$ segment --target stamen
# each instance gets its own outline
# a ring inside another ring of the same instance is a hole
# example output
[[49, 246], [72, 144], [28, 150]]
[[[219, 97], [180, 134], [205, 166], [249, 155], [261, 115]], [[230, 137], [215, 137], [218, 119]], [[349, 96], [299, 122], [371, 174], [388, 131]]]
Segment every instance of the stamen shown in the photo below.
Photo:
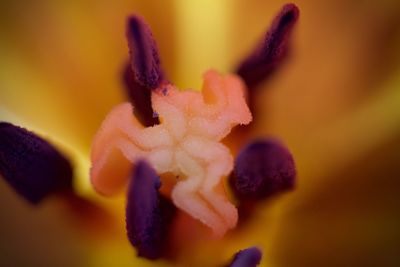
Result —
[[133, 246], [136, 247], [139, 256], [151, 259], [156, 259], [161, 257], [165, 251], [168, 234], [168, 228], [175, 212], [175, 209], [171, 202], [159, 194], [159, 188], [162, 186], [160, 180], [155, 171], [144, 161], [139, 161], [136, 166], [129, 187], [126, 211], [126, 225], [128, 237]]
[[262, 253], [260, 249], [256, 247], [251, 247], [246, 249], [242, 250], [235, 254], [235, 255], [232, 261], [229, 266], [230, 267], [256, 267], [260, 262], [262, 257]]
[[136, 82], [148, 89], [154, 89], [158, 87], [163, 80], [163, 73], [161, 67], [157, 45], [153, 37], [149, 26], [140, 17], [134, 16], [128, 17], [126, 37], [127, 37], [130, 55], [130, 59], [131, 67], [135, 77]]
[[152, 126], [158, 124], [159, 124], [159, 120], [158, 116], [154, 116], [154, 112], [151, 105], [151, 91], [138, 83], [136, 80], [130, 64], [127, 64], [124, 69], [123, 78], [128, 97], [133, 106], [133, 111], [136, 116], [141, 123], [146, 127]]
[[257, 47], [240, 65], [237, 70], [237, 74], [243, 78], [249, 88], [253, 89], [261, 82], [270, 75], [284, 58], [286, 56], [288, 48], [288, 42], [290, 35], [299, 15], [299, 8], [294, 4], [286, 4], [274, 20], [270, 28], [267, 32], [264, 39]]
[[22, 196], [32, 203], [37, 203], [47, 196], [59, 190], [72, 188], [72, 168], [70, 162], [48, 142], [29, 131], [23, 128], [4, 122], [0, 122], [0, 173], [9, 184]]
[[160, 123], [158, 117], [154, 117], [151, 102], [151, 91], [159, 87], [164, 80], [163, 72], [161, 66], [157, 45], [153, 37], [149, 26], [140, 17], [134, 16], [128, 17], [126, 34], [130, 53], [130, 63], [126, 65], [123, 75], [123, 78], [127, 92], [129, 98], [134, 107], [134, 112], [137, 116], [140, 122], [145, 126], [152, 126]]
[[294, 188], [296, 173], [294, 161], [292, 156], [288, 149], [275, 140], [268, 140], [267, 139], [253, 142], [245, 147], [239, 154], [236, 160], [233, 174], [230, 178], [230, 183], [236, 195], [240, 200], [257, 199], [264, 199], [272, 196], [278, 193]]

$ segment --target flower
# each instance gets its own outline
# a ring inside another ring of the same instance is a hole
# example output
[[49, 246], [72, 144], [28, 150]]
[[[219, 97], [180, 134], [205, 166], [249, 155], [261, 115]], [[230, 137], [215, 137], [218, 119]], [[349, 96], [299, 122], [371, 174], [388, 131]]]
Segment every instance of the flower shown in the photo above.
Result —
[[[123, 72], [131, 102], [118, 105], [111, 110], [103, 122], [93, 141], [91, 157], [91, 180], [94, 187], [101, 194], [110, 196], [120, 192], [130, 177], [126, 215], [128, 237], [138, 251], [138, 255], [155, 260], [164, 254], [165, 242], [174, 244], [177, 236], [182, 234], [179, 228], [179, 219], [171, 218], [165, 219], [162, 200], [158, 193], [162, 183], [157, 179], [155, 171], [165, 179], [169, 172], [179, 179], [167, 195], [177, 208], [211, 228], [215, 236], [222, 237], [227, 230], [235, 228], [238, 220], [238, 213], [235, 207], [228, 199], [221, 183], [221, 178], [230, 174], [233, 168], [233, 160], [228, 148], [220, 143], [221, 139], [227, 136], [233, 127], [238, 124], [247, 125], [253, 120], [244, 97], [254, 95], [254, 88], [260, 82], [273, 70], [284, 57], [287, 50], [288, 37], [298, 17], [298, 8], [292, 4], [287, 4], [282, 10], [273, 23], [265, 38], [256, 49], [240, 66], [237, 72], [243, 79], [234, 75], [221, 76], [218, 72], [210, 70], [205, 73], [202, 93], [191, 91], [181, 92], [165, 78], [161, 67], [159, 53], [150, 29], [140, 17], [132, 16], [127, 19], [127, 36], [130, 53], [130, 63]], [[261, 142], [253, 145], [262, 148], [257, 150], [247, 148], [241, 153], [236, 166], [238, 170], [232, 177], [232, 186], [238, 194], [241, 204], [245, 203], [245, 196], [240, 194], [244, 184], [258, 182], [257, 187], [247, 187], [245, 193], [255, 195], [261, 193], [264, 198], [293, 187], [295, 175], [294, 163], [290, 153], [284, 147], [273, 142]], [[190, 239], [194, 244], [196, 238], [187, 237], [179, 243], [185, 243]], [[170, 229], [165, 224], [177, 229], [175, 234], [169, 234]], [[132, 165], [140, 169], [130, 176]], [[196, 226], [186, 223], [192, 232], [196, 232]], [[141, 124], [136, 116], [143, 120]], [[249, 86], [247, 91], [245, 83]]]
[[[260, 208], [241, 238], [231, 239], [216, 251], [214, 246], [199, 245], [193, 261], [219, 254], [230, 257], [234, 251], [256, 244], [263, 248], [264, 256], [276, 266], [336, 266], [346, 264], [356, 266], [386, 262], [396, 265], [395, 241], [398, 217], [396, 212], [398, 167], [398, 93], [396, 44], [398, 3], [390, 2], [349, 3], [334, 1], [316, 2], [304, 1], [299, 4], [304, 13], [295, 38], [291, 60], [260, 88], [264, 88], [257, 99], [260, 118], [252, 131], [252, 136], [271, 134], [281, 137], [293, 151], [298, 165], [299, 183], [296, 191], [274, 204], [274, 208]], [[62, 140], [64, 149], [75, 156], [72, 147], [87, 158], [90, 140], [103, 117], [110, 107], [123, 100], [115, 71], [125, 58], [126, 50], [123, 40], [123, 19], [129, 10], [145, 15], [161, 43], [160, 48], [169, 77], [181, 87], [193, 86], [204, 68], [203, 61], [224, 70], [240, 59], [243, 53], [260, 34], [278, 7], [277, 3], [261, 1], [247, 1], [187, 4], [175, 2], [154, 10], [152, 1], [130, 4], [120, 2], [111, 4], [80, 2], [22, 4], [14, 2], [2, 4], [2, 31], [5, 40], [2, 44], [0, 106], [1, 118], [34, 130], [54, 141]], [[2, 212], [8, 216], [1, 221], [2, 247], [8, 256], [0, 258], [9, 265], [27, 265], [31, 263], [73, 266], [110, 266], [117, 257], [121, 264], [132, 264], [132, 251], [123, 232], [110, 229], [112, 236], [104, 237], [107, 233], [97, 233], [97, 239], [87, 232], [91, 229], [77, 230], [70, 218], [60, 211], [60, 203], [50, 201], [33, 212], [1, 182]], [[116, 221], [122, 221], [123, 205], [102, 203], [113, 212]], [[195, 30], [191, 19], [215, 25], [203, 33], [201, 25]], [[205, 17], [201, 11], [202, 5], [222, 16]], [[87, 186], [78, 187], [82, 195], [91, 194]], [[196, 53], [199, 49], [208, 50], [209, 45], [215, 48], [211, 53]], [[79, 160], [79, 165], [86, 171], [89, 167]], [[147, 266], [146, 261], [136, 260], [140, 266]], [[28, 219], [31, 224], [28, 230], [24, 224]], [[189, 8], [197, 4], [196, 12]], [[221, 5], [226, 11], [217, 10]]]

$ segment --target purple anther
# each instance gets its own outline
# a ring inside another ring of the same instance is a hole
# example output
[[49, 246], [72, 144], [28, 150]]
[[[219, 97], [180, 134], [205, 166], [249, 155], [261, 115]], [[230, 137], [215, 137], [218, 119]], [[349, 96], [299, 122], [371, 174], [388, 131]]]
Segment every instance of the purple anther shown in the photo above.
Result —
[[130, 55], [130, 61], [132, 70], [136, 81], [145, 88], [152, 90], [158, 87], [163, 81], [163, 72], [161, 67], [159, 55], [157, 46], [152, 34], [150, 28], [143, 20], [143, 19], [137, 16], [130, 16], [127, 21], [126, 37], [127, 37]]
[[294, 188], [296, 175], [295, 164], [292, 156], [288, 149], [279, 142], [272, 139], [265, 139], [252, 142], [243, 149], [238, 155], [235, 161], [234, 171], [230, 178], [230, 183], [235, 194], [240, 200], [259, 199], [263, 199]]
[[288, 41], [293, 28], [299, 16], [299, 8], [294, 4], [286, 4], [275, 18], [271, 26], [261, 43], [259, 43], [255, 50], [240, 64], [237, 70], [237, 74], [243, 78], [250, 90], [254, 88], [274, 71], [277, 66], [282, 62], [287, 53], [288, 47]]
[[136, 165], [129, 187], [126, 211], [126, 225], [128, 238], [132, 244], [137, 250], [138, 255], [150, 259], [156, 259], [162, 257], [165, 252], [168, 236], [168, 229], [172, 220], [173, 216], [175, 212], [175, 208], [170, 201], [160, 195], [159, 190], [161, 183], [159, 178], [154, 170], [144, 161], [139, 161]]
[[72, 188], [72, 179], [73, 173], [71, 165], [67, 158], [62, 155], [57, 149], [45, 140], [25, 129], [6, 122], [0, 122], [0, 174], [18, 193], [32, 203], [37, 203], [47, 196], [57, 191]]
[[140, 84], [136, 81], [135, 76], [133, 72], [130, 64], [127, 64], [124, 69], [123, 78], [127, 94], [129, 99], [133, 106], [134, 113], [139, 120], [145, 127], [149, 127], [160, 123], [158, 117], [153, 116], [154, 113], [152, 108], [151, 99], [151, 91]]
[[254, 267], [258, 266], [260, 262], [262, 257], [262, 253], [260, 249], [256, 247], [251, 247], [240, 251], [235, 254], [233, 259], [229, 266], [230, 267]]

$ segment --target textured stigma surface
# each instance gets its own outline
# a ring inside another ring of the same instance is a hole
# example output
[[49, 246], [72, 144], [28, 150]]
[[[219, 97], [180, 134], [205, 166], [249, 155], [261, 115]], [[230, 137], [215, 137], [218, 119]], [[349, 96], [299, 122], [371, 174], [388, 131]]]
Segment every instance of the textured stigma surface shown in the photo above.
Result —
[[173, 190], [171, 196], [175, 205], [214, 230], [215, 235], [221, 236], [229, 229], [235, 227], [237, 220], [237, 210], [228, 200], [223, 190], [216, 190], [222, 186], [221, 179], [233, 170], [233, 159], [228, 148], [218, 142], [228, 134], [236, 124], [248, 124], [252, 118], [244, 98], [244, 86], [240, 78], [234, 75], [223, 76], [214, 71], [208, 71], [204, 76], [204, 83], [202, 93], [193, 91], [180, 91], [172, 85], [163, 86], [152, 92], [152, 105], [154, 110], [160, 118], [161, 123], [151, 127], [144, 128], [133, 115], [132, 107], [128, 102], [117, 106], [109, 113], [95, 137], [92, 148], [92, 156], [91, 181], [96, 190], [105, 195], [112, 195], [118, 193], [125, 186], [131, 165], [139, 159], [146, 159], [158, 174], [170, 172], [185, 178], [178, 181]]

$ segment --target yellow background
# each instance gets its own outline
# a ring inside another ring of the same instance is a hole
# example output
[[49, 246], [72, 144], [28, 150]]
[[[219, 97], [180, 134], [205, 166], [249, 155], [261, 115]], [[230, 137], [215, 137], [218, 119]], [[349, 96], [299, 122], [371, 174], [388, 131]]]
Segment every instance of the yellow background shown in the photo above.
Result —
[[[277, 136], [293, 151], [298, 171], [298, 183], [295, 191], [264, 204], [258, 209], [253, 219], [240, 233], [213, 244], [204, 242], [188, 247], [175, 265], [190, 266], [210, 266], [225, 261], [238, 250], [254, 244], [262, 247], [264, 254], [262, 266], [290, 267], [317, 266], [399, 266], [400, 216], [400, 1], [299, 0], [295, 2], [300, 7], [300, 20], [294, 32], [290, 57], [274, 76], [264, 83], [258, 97], [258, 117], [252, 137]], [[228, 73], [256, 43], [284, 2], [280, 1], [243, 0], [97, 1], [16, 1], [0, 2], [0, 119], [33, 129], [57, 145], [73, 159], [76, 169], [76, 187], [80, 195], [95, 199], [100, 212], [74, 211], [62, 200], [51, 198], [38, 207], [32, 207], [16, 195], [4, 181], [0, 181], [0, 266], [174, 266], [164, 260], [154, 263], [136, 258], [125, 236], [124, 223], [124, 199], [109, 200], [94, 196], [88, 181], [88, 158], [91, 139], [104, 116], [112, 106], [124, 100], [120, 73], [128, 54], [124, 31], [126, 15], [134, 13], [142, 15], [151, 26], [158, 43], [164, 68], [170, 80], [182, 88], [199, 88], [202, 72], [211, 67]]]

